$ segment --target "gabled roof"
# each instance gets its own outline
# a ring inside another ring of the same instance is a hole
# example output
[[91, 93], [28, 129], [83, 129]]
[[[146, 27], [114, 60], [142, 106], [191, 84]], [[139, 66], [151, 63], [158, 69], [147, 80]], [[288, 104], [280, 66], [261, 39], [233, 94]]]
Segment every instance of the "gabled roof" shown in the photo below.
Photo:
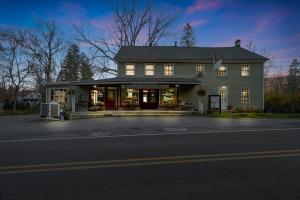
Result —
[[244, 61], [253, 62], [264, 62], [269, 59], [260, 55], [247, 50], [241, 47], [186, 47], [164, 46], [124, 46], [120, 48], [120, 49], [115, 58], [119, 62], [190, 62], [201, 61], [209, 63], [213, 63], [213, 55], [215, 55], [216, 59], [222, 58], [226, 62], [240, 62]]

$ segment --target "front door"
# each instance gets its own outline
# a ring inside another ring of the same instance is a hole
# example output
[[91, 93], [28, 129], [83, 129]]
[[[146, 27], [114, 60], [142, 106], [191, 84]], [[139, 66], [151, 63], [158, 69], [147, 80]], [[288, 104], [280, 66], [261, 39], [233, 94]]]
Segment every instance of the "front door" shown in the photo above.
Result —
[[114, 89], [109, 89], [109, 87], [106, 91], [106, 97], [105, 108], [108, 110], [112, 110], [116, 109], [116, 90]]
[[223, 87], [219, 89], [219, 94], [221, 98], [221, 109], [222, 111], [226, 111], [228, 108], [228, 91], [227, 87], [223, 86]]
[[156, 89], [141, 89], [140, 92], [140, 105], [141, 109], [156, 109], [158, 106], [158, 90]]

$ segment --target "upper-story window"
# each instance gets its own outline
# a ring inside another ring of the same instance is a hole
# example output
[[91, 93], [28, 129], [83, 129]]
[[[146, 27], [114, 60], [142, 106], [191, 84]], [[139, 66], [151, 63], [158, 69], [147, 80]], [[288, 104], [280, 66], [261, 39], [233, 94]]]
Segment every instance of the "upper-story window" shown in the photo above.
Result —
[[145, 75], [148, 76], [153, 76], [154, 74], [154, 64], [145, 64]]
[[135, 65], [133, 64], [126, 64], [125, 67], [125, 74], [131, 76], [135, 75]]
[[174, 74], [174, 65], [172, 64], [165, 64], [164, 67], [164, 75], [167, 76], [173, 76]]
[[200, 75], [201, 73], [201, 76], [204, 76], [205, 70], [205, 64], [196, 64], [196, 73]]
[[218, 76], [227, 76], [227, 65], [221, 65], [218, 70]]
[[249, 103], [249, 89], [248, 88], [245, 88], [241, 89], [241, 103]]
[[250, 76], [250, 65], [248, 64], [242, 64], [241, 67], [241, 76]]

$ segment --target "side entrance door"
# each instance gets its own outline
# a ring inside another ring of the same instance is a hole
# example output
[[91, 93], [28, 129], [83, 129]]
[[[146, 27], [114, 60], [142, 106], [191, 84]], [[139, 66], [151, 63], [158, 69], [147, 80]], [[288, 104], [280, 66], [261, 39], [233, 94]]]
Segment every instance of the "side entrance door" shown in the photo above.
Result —
[[142, 89], [139, 91], [140, 97], [139, 96], [140, 104], [141, 109], [156, 109], [158, 106], [158, 96], [159, 94], [158, 89]]
[[225, 111], [228, 110], [228, 89], [227, 87], [223, 87], [219, 89], [219, 94], [221, 98], [221, 110]]

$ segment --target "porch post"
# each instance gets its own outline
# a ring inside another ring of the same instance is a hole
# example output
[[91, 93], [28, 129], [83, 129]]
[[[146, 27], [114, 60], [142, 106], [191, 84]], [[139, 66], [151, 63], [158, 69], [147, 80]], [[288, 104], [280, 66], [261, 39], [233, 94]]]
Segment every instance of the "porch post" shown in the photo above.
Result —
[[75, 112], [75, 95], [73, 93], [72, 98], [72, 112]]

